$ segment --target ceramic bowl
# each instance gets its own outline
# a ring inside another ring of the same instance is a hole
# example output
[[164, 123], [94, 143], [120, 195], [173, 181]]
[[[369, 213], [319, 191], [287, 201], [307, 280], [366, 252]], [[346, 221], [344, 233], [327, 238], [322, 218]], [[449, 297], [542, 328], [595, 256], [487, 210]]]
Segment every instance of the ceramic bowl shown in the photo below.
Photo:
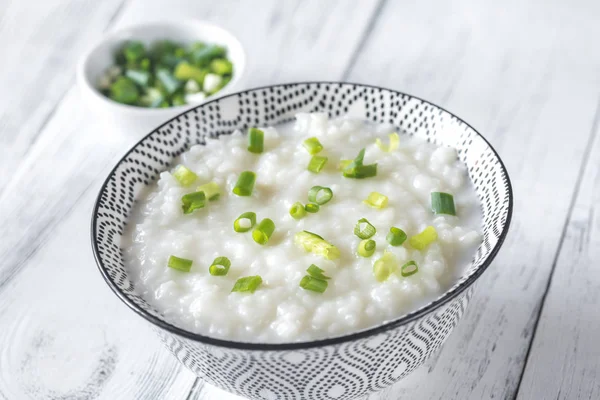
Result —
[[221, 45], [227, 48], [227, 54], [234, 67], [233, 75], [231, 81], [216, 94], [207, 98], [206, 101], [229, 93], [235, 88], [243, 74], [246, 62], [245, 54], [242, 45], [235, 36], [223, 28], [207, 22], [192, 20], [182, 21], [170, 21], [154, 22], [136, 25], [109, 34], [89, 50], [81, 59], [77, 68], [77, 82], [84, 101], [88, 104], [89, 109], [112, 128], [141, 137], [165, 121], [199, 104], [177, 106], [166, 108], [149, 108], [139, 107], [118, 103], [104, 96], [97, 88], [98, 80], [110, 65], [114, 65], [114, 55], [127, 40], [139, 40], [148, 46], [156, 41], [167, 39], [186, 44], [198, 41]]
[[[406, 376], [440, 348], [460, 320], [471, 298], [477, 280], [488, 267], [500, 248], [507, 233], [513, 206], [512, 190], [507, 172], [497, 153], [481, 135], [464, 121], [434, 104], [407, 94], [382, 88], [350, 83], [317, 82], [288, 84], [259, 88], [233, 94], [206, 103], [177, 116], [150, 133], [129, 151], [115, 167], [102, 186], [93, 212], [91, 232], [93, 249], [101, 274], [117, 297], [152, 326], [173, 355], [202, 379], [223, 389], [251, 399], [350, 399], [364, 396], [389, 386]], [[296, 112], [327, 112], [331, 118], [347, 114], [374, 122], [393, 124], [399, 129], [437, 144], [456, 148], [461, 161], [465, 164], [483, 209], [483, 241], [459, 280], [444, 294], [420, 308], [387, 323], [351, 334], [314, 341], [276, 344], [233, 342], [192, 333], [171, 324], [138, 294], [125, 269], [119, 244], [129, 214], [141, 190], [155, 181], [160, 172], [172, 166], [174, 158], [195, 144], [204, 144], [207, 137], [217, 137], [258, 125], [271, 125], [292, 120]]]

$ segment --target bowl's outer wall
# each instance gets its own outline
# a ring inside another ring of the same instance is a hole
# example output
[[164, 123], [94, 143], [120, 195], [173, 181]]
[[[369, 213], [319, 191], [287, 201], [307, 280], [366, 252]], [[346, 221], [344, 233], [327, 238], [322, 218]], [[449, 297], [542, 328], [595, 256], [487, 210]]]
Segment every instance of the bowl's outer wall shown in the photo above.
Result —
[[251, 399], [273, 399], [286, 400], [309, 399], [333, 399], [346, 400], [358, 398], [388, 387], [410, 373], [440, 348], [463, 315], [473, 290], [473, 285], [450, 302], [433, 312], [400, 327], [374, 336], [340, 344], [307, 349], [283, 351], [252, 351], [220, 348], [190, 340], [157, 328], [157, 332], [163, 342], [179, 361], [201, 378], [223, 389]]
[[[298, 83], [249, 90], [206, 103], [171, 120], [140, 141], [117, 165], [101, 189], [92, 218], [92, 244], [100, 270], [110, 287], [133, 310], [157, 326], [176, 335], [162, 334], [168, 345], [182, 362], [220, 387], [251, 397], [260, 398], [263, 387], [276, 393], [293, 393], [313, 398], [317, 394], [328, 394], [329, 398], [348, 398], [387, 386], [421, 364], [445, 339], [464, 311], [473, 283], [487, 267], [497, 252], [506, 234], [512, 211], [512, 192], [506, 170], [494, 150], [473, 128], [448, 112], [430, 103], [403, 93], [364, 85], [343, 83]], [[455, 285], [441, 297], [417, 310], [379, 327], [341, 337], [306, 343], [282, 344], [253, 344], [230, 342], [189, 333], [164, 321], [160, 312], [138, 295], [128, 278], [119, 244], [128, 216], [141, 189], [155, 181], [160, 173], [171, 166], [175, 158], [194, 144], [205, 144], [207, 138], [231, 133], [235, 129], [269, 125], [291, 120], [297, 112], [325, 111], [332, 117], [348, 114], [375, 122], [391, 124], [409, 133], [437, 144], [456, 148], [460, 159], [464, 162], [482, 205], [483, 219], [483, 241], [471, 263]], [[304, 355], [306, 360], [295, 363], [283, 358], [287, 353]], [[307, 389], [312, 377], [320, 377], [318, 388]], [[311, 359], [317, 360], [318, 368], [312, 367]], [[222, 371], [214, 375], [211, 370]], [[297, 376], [305, 380], [290, 379]]]

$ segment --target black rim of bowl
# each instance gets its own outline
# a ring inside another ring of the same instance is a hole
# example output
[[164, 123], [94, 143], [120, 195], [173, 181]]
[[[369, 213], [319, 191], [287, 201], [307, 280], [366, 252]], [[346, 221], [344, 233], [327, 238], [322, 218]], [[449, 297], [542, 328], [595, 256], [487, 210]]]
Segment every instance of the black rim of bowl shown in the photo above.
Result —
[[[448, 303], [462, 293], [476, 281], [489, 266], [497, 254], [505, 239], [511, 222], [513, 210], [513, 194], [512, 185], [507, 171], [503, 162], [494, 148], [477, 130], [456, 115], [433, 103], [416, 96], [394, 90], [372, 85], [348, 82], [322, 81], [311, 81], [269, 85], [253, 88], [229, 94], [207, 102], [185, 111], [172, 118], [153, 130], [142, 138], [126, 152], [111, 171], [102, 185], [94, 205], [91, 224], [91, 238], [94, 256], [99, 269], [104, 279], [113, 292], [133, 311], [153, 324], [169, 332], [197, 342], [220, 347], [243, 350], [258, 351], [282, 351], [297, 350], [342, 344], [384, 333], [416, 320]], [[147, 312], [132, 301], [112, 281], [99, 255], [98, 243], [95, 238], [97, 215], [100, 204], [101, 197], [111, 177], [123, 161], [144, 140], [155, 132], [188, 112], [228, 97], [264, 89], [294, 86], [304, 84], [348, 85], [389, 91], [416, 99], [433, 106], [449, 114], [474, 131], [491, 149], [498, 161], [506, 177], [508, 192], [508, 211], [506, 221], [497, 243], [479, 268], [466, 280], [452, 291], [447, 291], [440, 297], [419, 308], [396, 319], [371, 328], [344, 335], [310, 341], [274, 343], [264, 343], [242, 342], [219, 339], [191, 332], [169, 323]]]

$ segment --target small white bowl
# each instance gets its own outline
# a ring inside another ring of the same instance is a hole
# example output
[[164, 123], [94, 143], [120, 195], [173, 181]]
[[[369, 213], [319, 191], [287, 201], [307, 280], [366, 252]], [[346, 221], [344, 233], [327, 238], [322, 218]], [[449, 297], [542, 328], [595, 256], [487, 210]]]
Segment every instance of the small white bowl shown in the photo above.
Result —
[[156, 41], [165, 39], [187, 44], [197, 41], [221, 45], [227, 48], [227, 54], [234, 67], [233, 75], [231, 81], [217, 93], [206, 99], [211, 100], [231, 92], [240, 79], [245, 69], [245, 54], [242, 46], [238, 39], [225, 29], [204, 21], [185, 20], [175, 21], [151, 22], [133, 26], [108, 34], [87, 53], [81, 59], [77, 67], [77, 82], [84, 100], [90, 108], [102, 121], [110, 124], [119, 131], [136, 136], [140, 136], [164, 122], [188, 109], [196, 106], [200, 103], [164, 108], [145, 108], [118, 103], [104, 96], [97, 88], [98, 81], [107, 68], [114, 64], [114, 55], [126, 40], [139, 40], [148, 46]]

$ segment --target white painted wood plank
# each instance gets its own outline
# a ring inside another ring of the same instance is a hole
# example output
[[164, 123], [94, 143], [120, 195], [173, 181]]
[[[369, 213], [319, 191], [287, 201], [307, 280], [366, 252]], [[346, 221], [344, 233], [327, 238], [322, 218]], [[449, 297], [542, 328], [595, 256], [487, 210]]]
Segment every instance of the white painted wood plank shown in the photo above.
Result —
[[600, 399], [600, 347], [597, 342], [600, 335], [600, 321], [598, 309], [600, 302], [600, 271], [598, 263], [600, 256], [600, 135], [597, 127], [594, 144], [590, 148], [590, 157], [586, 165], [581, 183], [565, 233], [558, 258], [527, 362], [525, 371], [518, 394], [518, 399]]
[[92, 254], [89, 249], [89, 216], [98, 183], [80, 199], [81, 203], [54, 231], [52, 237], [28, 262], [28, 266], [19, 277], [3, 290], [0, 303], [0, 398], [15, 399], [132, 399], [136, 398], [157, 399], [183, 398], [190, 389], [195, 377], [178, 363], [167, 351], [163, 351], [158, 339], [142, 319], [135, 316], [110, 292], [96, 271]]
[[[186, 398], [194, 382], [199, 391], [203, 385], [178, 365], [156, 341], [141, 320], [123, 306], [105, 286], [93, 262], [88, 241], [89, 218], [92, 202], [102, 180], [116, 161], [136, 139], [105, 128], [86, 111], [74, 87], [68, 93], [33, 145], [28, 151], [0, 197], [0, 295], [0, 398], [83, 398], [90, 397], [114, 399]], [[377, 3], [365, 0], [363, 8], [346, 8], [341, 0], [322, 4], [318, 1], [285, 3], [274, 0], [256, 2], [173, 2], [139, 0], [130, 3], [117, 23], [117, 27], [140, 20], [182, 17], [208, 19], [231, 29], [244, 40], [250, 59], [244, 87], [265, 84], [277, 79], [283, 81], [320, 78], [340, 79]], [[344, 41], [339, 43], [337, 35], [343, 35]], [[247, 24], [250, 15], [254, 23]], [[316, 63], [322, 70], [312, 68]]]
[[35, 140], [58, 103], [72, 83], [75, 62], [89, 43], [99, 37], [122, 4], [124, 0], [105, 0], [101, 1], [87, 0], [50, 0], [38, 1], [4, 0], [0, 6], [0, 44], [2, 64], [0, 75], [0, 87], [2, 91], [0, 98], [0, 193], [1, 193], [21, 159]]
[[[568, 212], [583, 156], [588, 145], [597, 104], [600, 79], [600, 50], [588, 37], [598, 37], [599, 4], [590, 2], [573, 7], [557, 2], [531, 3], [525, 2], [463, 1], [437, 3], [434, 7], [426, 2], [387, 2], [379, 20], [349, 76], [349, 80], [372, 83], [407, 91], [439, 103], [466, 119], [488, 137], [504, 159], [513, 181], [515, 193], [515, 211], [511, 232], [498, 258], [479, 283], [479, 292], [456, 331], [436, 358], [403, 381], [371, 399], [417, 398], [422, 399], [503, 399], [515, 396], [561, 234]], [[591, 385], [600, 365], [592, 367], [590, 359], [586, 376], [573, 383]], [[535, 387], [525, 398], [538, 399], [546, 398]], [[536, 368], [543, 370], [547, 366], [536, 363]], [[582, 347], [580, 351], [594, 351]]]

